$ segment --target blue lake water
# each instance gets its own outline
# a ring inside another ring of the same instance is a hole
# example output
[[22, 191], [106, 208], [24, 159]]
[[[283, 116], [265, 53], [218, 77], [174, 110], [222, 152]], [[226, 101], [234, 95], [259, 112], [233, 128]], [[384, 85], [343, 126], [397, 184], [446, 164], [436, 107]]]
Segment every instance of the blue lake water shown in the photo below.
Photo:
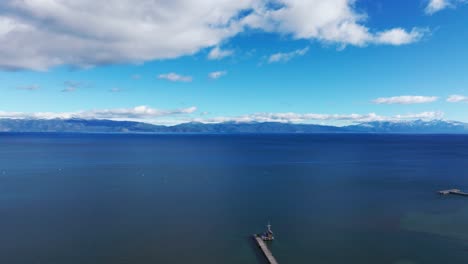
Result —
[[434, 193], [439, 189], [458, 188], [468, 190], [468, 136], [420, 135], [105, 135], [71, 134], [0, 134], [0, 264], [75, 264], [236, 263], [265, 263], [249, 236], [253, 233], [262, 231], [270, 220], [277, 239], [270, 246], [279, 263], [363, 264], [367, 263], [412, 264], [468, 263], [468, 198], [453, 196], [441, 197]]

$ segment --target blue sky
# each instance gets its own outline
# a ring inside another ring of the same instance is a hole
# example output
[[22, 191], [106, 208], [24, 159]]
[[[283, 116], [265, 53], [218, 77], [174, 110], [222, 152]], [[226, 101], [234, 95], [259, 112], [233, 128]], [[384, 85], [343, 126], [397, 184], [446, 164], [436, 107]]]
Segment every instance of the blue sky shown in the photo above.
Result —
[[132, 120], [163, 124], [172, 124], [192, 121], [211, 122], [234, 121], [273, 121], [330, 124], [344, 124], [376, 120], [447, 119], [468, 122], [468, 59], [467, 2], [460, 0], [371, 0], [287, 0], [267, 1], [253, 0], [229, 1], [200, 0], [146, 1], [115, 0], [97, 4], [93, 1], [47, 0], [14, 1], [7, 0], [0, 3], [0, 118], [106, 118], [118, 120]]

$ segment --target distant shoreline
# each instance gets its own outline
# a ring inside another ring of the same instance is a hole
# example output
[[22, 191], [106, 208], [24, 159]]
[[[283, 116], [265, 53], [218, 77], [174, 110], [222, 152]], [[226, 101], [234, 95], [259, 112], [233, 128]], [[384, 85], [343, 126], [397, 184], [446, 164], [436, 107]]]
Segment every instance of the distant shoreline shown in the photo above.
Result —
[[235, 122], [213, 123], [199, 123], [195, 122], [178, 124], [173, 126], [155, 125], [147, 123], [127, 121], [118, 121], [99, 119], [88, 120], [84, 119], [0, 119], [0, 133], [91, 133], [96, 134], [100, 133], [109, 134], [468, 134], [468, 124], [453, 121], [435, 120], [428, 121], [420, 120], [395, 122], [387, 121], [377, 121], [345, 126], [337, 126], [310, 124], [304, 124], [273, 122], [253, 122], [239, 123]]
[[50, 131], [39, 132], [33, 131], [0, 131], [0, 135], [4, 135], [13, 134], [19, 135], [23, 134], [24, 135], [30, 134], [31, 135], [61, 135], [59, 134], [66, 135], [182, 135], [229, 135], [405, 135], [446, 136], [468, 136], [468, 133], [414, 133], [406, 132], [408, 133], [400, 132], [342, 132], [318, 133], [284, 132], [263, 132], [259, 133], [253, 132], [220, 132], [216, 133], [202, 132], [74, 132], [62, 131], [64, 132]]

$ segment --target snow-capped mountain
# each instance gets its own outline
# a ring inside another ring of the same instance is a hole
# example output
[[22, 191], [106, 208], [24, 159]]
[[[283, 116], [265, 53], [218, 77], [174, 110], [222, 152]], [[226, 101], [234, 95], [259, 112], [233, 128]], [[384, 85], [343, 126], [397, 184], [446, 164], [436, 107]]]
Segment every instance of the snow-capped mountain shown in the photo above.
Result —
[[104, 120], [62, 119], [40, 120], [42, 119], [0, 119], [0, 132], [62, 132], [85, 133], [219, 133], [305, 133], [402, 133], [425, 134], [468, 134], [468, 124], [459, 122], [439, 120], [426, 121], [422, 120], [393, 122], [389, 121], [384, 121], [368, 122], [355, 125], [340, 127], [309, 124], [301, 124], [270, 122], [260, 123], [256, 122], [244, 123], [229, 122], [212, 124], [198, 123], [187, 123], [171, 126], [165, 126], [136, 122]]
[[347, 128], [352, 131], [361, 132], [386, 133], [443, 133], [454, 134], [461, 133], [459, 134], [468, 133], [468, 124], [456, 121], [434, 120], [429, 121], [419, 120], [413, 121], [379, 121], [362, 123], [357, 125], [349, 126]]

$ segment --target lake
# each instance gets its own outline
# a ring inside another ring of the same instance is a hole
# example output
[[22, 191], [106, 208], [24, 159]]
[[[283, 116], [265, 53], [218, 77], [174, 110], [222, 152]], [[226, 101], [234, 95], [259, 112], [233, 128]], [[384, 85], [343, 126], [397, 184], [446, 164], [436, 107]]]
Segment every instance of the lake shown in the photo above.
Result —
[[210, 135], [182, 134], [178, 135], [106, 134], [26, 134], [0, 133], [0, 263], [15, 264], [74, 264], [239, 263], [264, 263], [264, 259], [252, 241], [251, 234], [265, 231], [265, 225], [270, 222], [276, 238], [269, 246], [279, 263], [362, 264], [368, 263], [413, 264], [468, 263], [468, 197], [436, 195], [437, 190], [453, 188], [468, 190], [468, 135], [375, 135], [332, 134]]

